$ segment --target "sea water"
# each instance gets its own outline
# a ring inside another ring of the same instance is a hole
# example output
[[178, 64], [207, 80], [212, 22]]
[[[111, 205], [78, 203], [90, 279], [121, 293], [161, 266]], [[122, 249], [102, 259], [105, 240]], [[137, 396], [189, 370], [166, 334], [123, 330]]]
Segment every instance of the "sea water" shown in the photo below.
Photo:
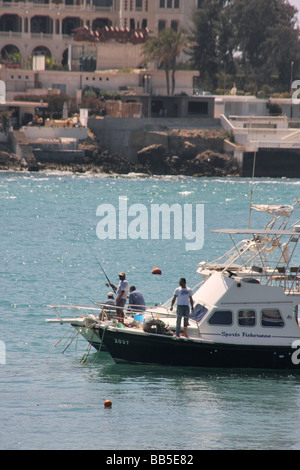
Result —
[[[195, 369], [151, 366], [116, 365], [107, 353], [91, 351], [86, 362], [80, 362], [88, 345], [81, 337], [69, 345], [70, 326], [46, 323], [46, 319], [55, 317], [48, 304], [89, 304], [105, 300], [108, 291], [105, 274], [116, 285], [119, 271], [126, 271], [128, 281], [143, 293], [147, 304], [160, 303], [171, 297], [180, 277], [185, 277], [190, 288], [200, 281], [196, 269], [199, 261], [215, 259], [233, 245], [229, 238], [210, 230], [221, 228], [247, 228], [251, 195], [255, 204], [293, 204], [300, 195], [300, 180], [260, 179], [226, 178], [152, 177], [110, 177], [86, 175], [0, 172], [1, 255], [0, 338], [0, 448], [13, 450], [30, 449], [167, 450], [177, 451], [211, 449], [300, 449], [300, 376], [295, 373], [263, 371]], [[204, 205], [203, 247], [199, 250], [186, 250], [186, 239], [175, 239], [171, 232], [169, 239], [146, 237], [142, 239], [100, 239], [97, 235], [97, 208], [104, 203], [117, 207], [120, 197], [127, 199], [129, 205], [138, 204], [150, 209], [151, 204]], [[263, 227], [265, 220], [264, 214], [251, 214], [251, 226]], [[162, 270], [162, 276], [151, 275], [154, 265]], [[112, 408], [102, 406], [107, 399], [112, 401]]]

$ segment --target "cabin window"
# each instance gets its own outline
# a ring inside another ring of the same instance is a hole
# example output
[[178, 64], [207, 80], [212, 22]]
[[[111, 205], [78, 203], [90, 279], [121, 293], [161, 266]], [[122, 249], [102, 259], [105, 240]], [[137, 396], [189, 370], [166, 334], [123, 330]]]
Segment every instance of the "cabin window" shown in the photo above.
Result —
[[265, 309], [263, 310], [262, 311], [262, 316], [261, 320], [262, 322], [262, 326], [273, 327], [280, 327], [284, 326], [284, 323], [280, 313], [279, 310], [275, 309]]
[[256, 314], [254, 310], [240, 310], [238, 313], [238, 322], [239, 326], [254, 326], [256, 322]]
[[200, 322], [204, 316], [205, 316], [208, 311], [208, 309], [200, 304], [196, 304], [194, 308], [193, 312], [190, 316], [190, 317], [198, 322]]
[[209, 320], [209, 322], [208, 323], [212, 325], [231, 325], [232, 323], [232, 313], [231, 311], [223, 310], [218, 310], [220, 311], [215, 311]]

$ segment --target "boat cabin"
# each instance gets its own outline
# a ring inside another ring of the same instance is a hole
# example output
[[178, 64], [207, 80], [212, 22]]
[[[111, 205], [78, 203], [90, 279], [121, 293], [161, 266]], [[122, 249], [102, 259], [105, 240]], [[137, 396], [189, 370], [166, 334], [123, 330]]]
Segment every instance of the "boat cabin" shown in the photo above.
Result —
[[269, 344], [290, 344], [296, 339], [300, 338], [300, 329], [298, 325], [298, 311], [297, 306], [300, 301], [300, 292], [288, 296], [281, 287], [262, 285], [258, 279], [245, 277], [234, 277], [229, 274], [214, 272], [202, 285], [194, 295], [194, 317], [198, 323], [198, 327], [201, 338], [218, 342], [224, 342], [250, 344], [260, 343]]

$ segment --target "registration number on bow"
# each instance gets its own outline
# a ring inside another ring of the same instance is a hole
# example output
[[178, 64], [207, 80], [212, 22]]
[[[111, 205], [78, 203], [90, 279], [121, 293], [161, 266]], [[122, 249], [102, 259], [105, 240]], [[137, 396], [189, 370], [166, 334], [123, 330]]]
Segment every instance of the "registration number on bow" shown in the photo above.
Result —
[[129, 345], [129, 341], [127, 340], [120, 339], [114, 338], [114, 343], [116, 344]]

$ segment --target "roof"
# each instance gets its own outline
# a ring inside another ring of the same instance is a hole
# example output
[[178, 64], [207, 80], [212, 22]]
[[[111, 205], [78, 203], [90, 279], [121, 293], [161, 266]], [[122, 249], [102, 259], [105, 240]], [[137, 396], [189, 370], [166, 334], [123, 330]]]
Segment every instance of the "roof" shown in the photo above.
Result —
[[19, 101], [7, 101], [3, 103], [0, 103], [0, 107], [10, 106], [21, 107], [42, 107], [46, 108], [48, 107], [48, 103], [42, 102], [37, 102]]

